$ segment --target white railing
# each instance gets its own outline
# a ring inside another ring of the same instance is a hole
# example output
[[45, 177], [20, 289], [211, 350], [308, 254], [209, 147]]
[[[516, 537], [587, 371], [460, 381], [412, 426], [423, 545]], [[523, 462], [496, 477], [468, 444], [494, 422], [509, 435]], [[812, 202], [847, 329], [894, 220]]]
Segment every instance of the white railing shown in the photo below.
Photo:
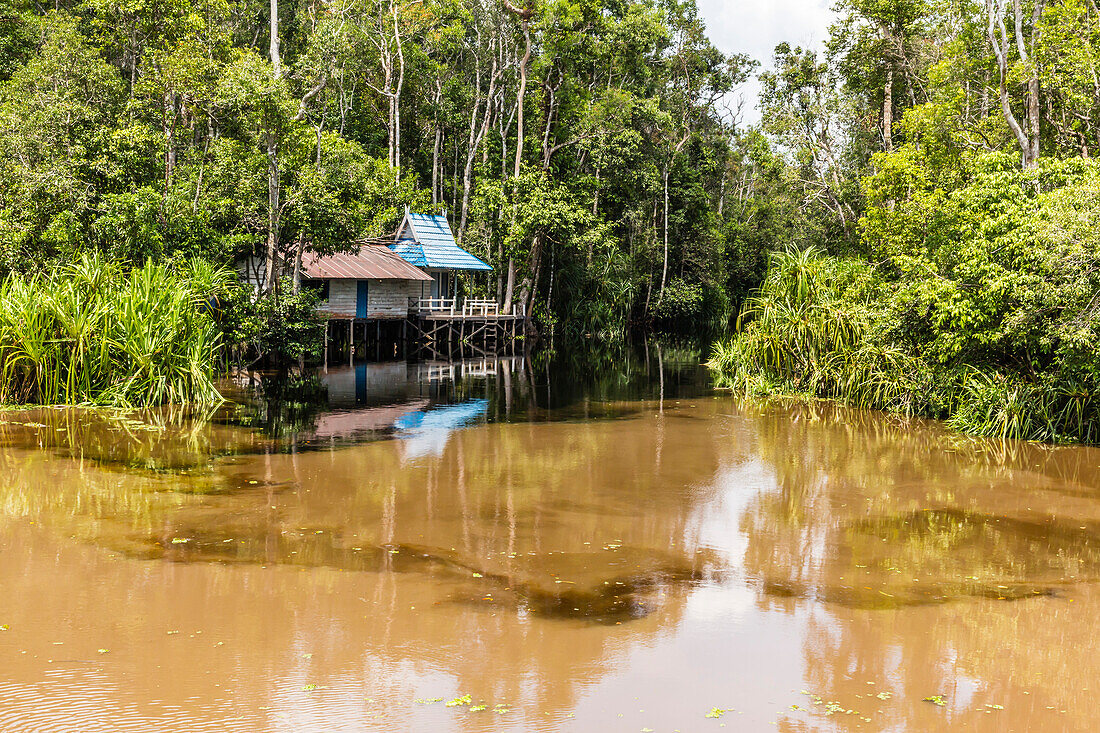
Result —
[[475, 316], [482, 317], [495, 316], [499, 315], [499, 307], [495, 300], [481, 299], [468, 299], [463, 302], [462, 316]]
[[456, 299], [452, 298], [420, 298], [418, 302], [418, 310], [422, 312], [447, 313], [454, 316], [457, 303]]
[[481, 359], [473, 361], [464, 361], [461, 365], [462, 376], [482, 378], [492, 376], [496, 376], [498, 372], [498, 360]]
[[[495, 317], [501, 315], [501, 307], [495, 300], [487, 299], [467, 299], [460, 301], [455, 298], [421, 298], [417, 299], [411, 299], [417, 312], [423, 313], [455, 315], [466, 317]], [[525, 316], [525, 309], [523, 304], [515, 304], [512, 314], [521, 318]]]

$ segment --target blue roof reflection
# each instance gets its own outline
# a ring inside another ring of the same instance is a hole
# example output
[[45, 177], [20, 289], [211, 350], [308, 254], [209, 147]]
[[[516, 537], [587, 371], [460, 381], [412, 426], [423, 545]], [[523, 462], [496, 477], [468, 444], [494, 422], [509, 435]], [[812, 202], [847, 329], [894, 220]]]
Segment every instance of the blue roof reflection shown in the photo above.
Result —
[[413, 411], [401, 416], [394, 421], [394, 426], [397, 430], [396, 437], [406, 441], [406, 456], [412, 458], [430, 455], [441, 456], [452, 432], [476, 423], [488, 412], [489, 403], [487, 399], [472, 399], [461, 403], [437, 406], [424, 410]]

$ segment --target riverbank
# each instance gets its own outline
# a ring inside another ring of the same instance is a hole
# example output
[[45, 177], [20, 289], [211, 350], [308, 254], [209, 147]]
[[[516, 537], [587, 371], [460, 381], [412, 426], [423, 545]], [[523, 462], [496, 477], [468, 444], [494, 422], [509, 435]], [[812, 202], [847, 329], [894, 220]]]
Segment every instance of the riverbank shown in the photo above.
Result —
[[[710, 362], [720, 384], [746, 395], [793, 394], [839, 400], [857, 407], [945, 419], [953, 429], [979, 435], [1052, 442], [1100, 443], [1100, 314], [1096, 297], [1100, 284], [1092, 222], [1100, 173], [1096, 165], [1047, 161], [1037, 169], [1022, 172], [1002, 156], [974, 156], [965, 161], [970, 179], [952, 191], [920, 190], [913, 171], [885, 170], [868, 181], [868, 213], [861, 222], [866, 254], [838, 256], [812, 249], [773, 254], [765, 281], [744, 304], [734, 336], [715, 345]], [[915, 187], [902, 199], [906, 182]]]

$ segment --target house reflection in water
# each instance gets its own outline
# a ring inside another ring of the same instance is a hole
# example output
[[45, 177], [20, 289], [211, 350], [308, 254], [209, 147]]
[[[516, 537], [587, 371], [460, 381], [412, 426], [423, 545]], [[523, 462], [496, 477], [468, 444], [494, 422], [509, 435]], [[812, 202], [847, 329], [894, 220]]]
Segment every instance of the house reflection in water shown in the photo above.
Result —
[[488, 413], [489, 403], [487, 399], [472, 399], [461, 403], [434, 407], [424, 410], [419, 410], [405, 414], [396, 421], [397, 437], [405, 440], [405, 459], [413, 459], [432, 455], [441, 457], [452, 432], [478, 422]]
[[318, 416], [306, 439], [310, 442], [355, 442], [393, 436], [407, 441], [406, 454], [408, 459], [441, 454], [451, 432], [486, 420], [490, 412], [490, 397], [497, 394], [509, 402], [507, 393], [512, 387], [512, 373], [523, 370], [523, 357], [492, 357], [465, 361], [408, 363], [404, 362], [365, 363], [343, 369], [332, 369], [321, 377], [327, 391], [328, 410]]

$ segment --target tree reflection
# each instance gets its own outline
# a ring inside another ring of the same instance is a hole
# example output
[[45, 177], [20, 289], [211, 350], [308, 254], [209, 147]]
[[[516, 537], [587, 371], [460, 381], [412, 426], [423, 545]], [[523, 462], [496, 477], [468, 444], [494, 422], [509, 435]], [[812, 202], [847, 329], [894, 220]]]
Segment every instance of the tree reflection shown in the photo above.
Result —
[[[1097, 501], [1097, 451], [1078, 448], [1054, 449], [1030, 444], [974, 441], [945, 434], [935, 425], [818, 404], [744, 407], [754, 417], [757, 454], [774, 471], [775, 488], [761, 493], [743, 514], [742, 527], [747, 536], [746, 572], [758, 584], [762, 606], [791, 611], [810, 602], [803, 641], [807, 686], [823, 696], [838, 696], [844, 709], [875, 712], [876, 723], [913, 731], [943, 726], [997, 730], [986, 717], [1007, 699], [1025, 707], [1015, 718], [1083, 702], [1078, 687], [1065, 679], [1100, 679], [1098, 663], [1076, 652], [1097, 629], [1093, 615], [1077, 615], [1071, 602], [1085, 584], [1100, 578], [1100, 505]], [[831, 728], [856, 730], [863, 724], [860, 715], [831, 715]], [[918, 701], [939, 693], [949, 701], [944, 711]], [[1058, 618], [1087, 619], [1083, 627], [1051, 625]], [[793, 714], [785, 722], [785, 731], [805, 729]], [[886, 698], [875, 697], [884, 684], [890, 688]]]

